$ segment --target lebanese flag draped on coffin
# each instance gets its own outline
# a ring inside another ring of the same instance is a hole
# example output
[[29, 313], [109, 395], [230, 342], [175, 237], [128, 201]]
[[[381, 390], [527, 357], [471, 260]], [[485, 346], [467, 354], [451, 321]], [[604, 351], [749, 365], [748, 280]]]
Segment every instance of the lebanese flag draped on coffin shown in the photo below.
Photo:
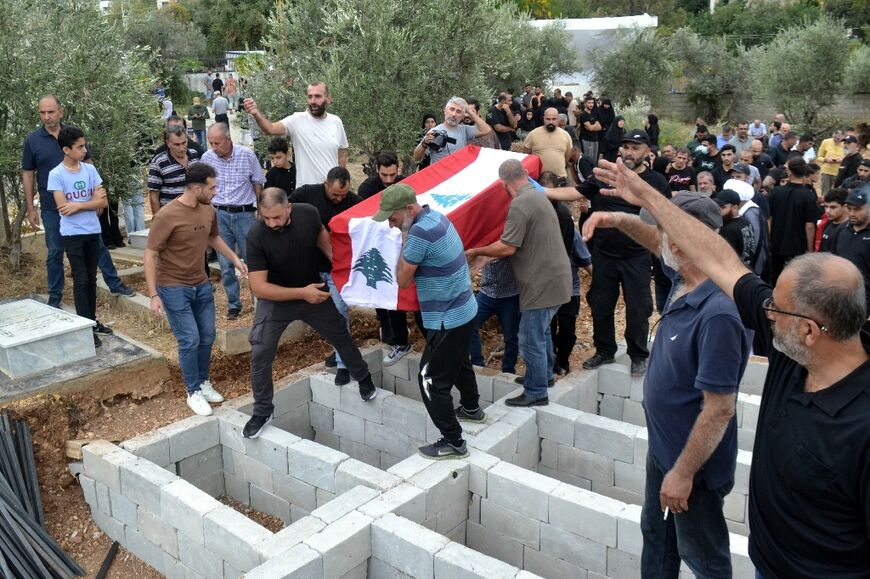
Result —
[[[401, 181], [412, 186], [417, 193], [418, 202], [446, 215], [454, 225], [466, 248], [483, 246], [496, 241], [502, 233], [510, 198], [498, 179], [498, 167], [507, 159], [519, 159], [534, 179], [540, 174], [541, 162], [537, 156], [472, 146], [466, 147]], [[376, 223], [370, 218], [379, 208], [380, 192], [335, 217], [330, 222], [333, 257], [333, 279], [347, 305], [351, 305], [408, 311], [419, 310], [415, 286], [399, 290], [396, 280], [396, 266], [401, 248], [401, 231], [390, 227], [387, 222]]]

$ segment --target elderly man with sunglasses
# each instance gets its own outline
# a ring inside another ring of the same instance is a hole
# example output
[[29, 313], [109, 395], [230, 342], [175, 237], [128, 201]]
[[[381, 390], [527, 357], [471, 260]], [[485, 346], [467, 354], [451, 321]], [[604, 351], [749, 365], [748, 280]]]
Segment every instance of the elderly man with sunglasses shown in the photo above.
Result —
[[751, 468], [748, 511], [750, 528], [749, 553], [760, 578], [866, 577], [870, 566], [870, 354], [860, 332], [867, 318], [864, 282], [858, 269], [846, 259], [823, 253], [801, 255], [788, 262], [773, 289], [748, 269], [723, 239], [680, 210], [621, 164], [602, 163], [595, 176], [612, 187], [608, 193], [645, 208], [656, 220], [674, 246], [736, 303], [744, 325], [756, 332], [756, 353], [768, 356], [769, 363], [758, 420]]

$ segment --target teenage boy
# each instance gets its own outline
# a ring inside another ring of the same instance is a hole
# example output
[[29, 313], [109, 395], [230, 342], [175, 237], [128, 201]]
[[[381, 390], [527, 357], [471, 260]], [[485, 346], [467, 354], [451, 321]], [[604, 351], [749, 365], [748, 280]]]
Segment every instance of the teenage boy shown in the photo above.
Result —
[[86, 143], [83, 132], [78, 128], [65, 126], [59, 131], [58, 142], [64, 154], [64, 160], [50, 172], [48, 178], [48, 190], [52, 192], [60, 217], [60, 235], [72, 270], [74, 302], [77, 315], [95, 321], [93, 329], [95, 346], [101, 346], [97, 333], [112, 334], [111, 330], [96, 320], [96, 271], [100, 253], [100, 240], [101, 228], [97, 212], [107, 207], [106, 193], [102, 185], [102, 180], [96, 168], [91, 164], [82, 162], [87, 154]]
[[282, 189], [288, 195], [296, 189], [296, 172], [289, 153], [289, 146], [286, 139], [282, 137], [275, 137], [271, 141], [268, 147], [268, 151], [271, 167], [266, 174], [266, 180], [264, 188], [275, 187]]
[[849, 222], [849, 212], [845, 205], [846, 200], [848, 193], [846, 189], [842, 188], [832, 188], [824, 197], [824, 214], [818, 225], [818, 230], [816, 247], [816, 251], [823, 252], [830, 252], [835, 237], [840, 228]]

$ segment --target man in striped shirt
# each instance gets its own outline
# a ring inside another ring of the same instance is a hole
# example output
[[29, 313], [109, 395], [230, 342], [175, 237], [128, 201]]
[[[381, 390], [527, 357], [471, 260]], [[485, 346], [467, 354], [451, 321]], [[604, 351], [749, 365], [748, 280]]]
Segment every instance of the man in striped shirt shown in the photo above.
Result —
[[[415, 190], [409, 184], [393, 184], [381, 193], [379, 210], [373, 217], [374, 221], [389, 221], [389, 225], [402, 230], [403, 246], [396, 269], [396, 279], [401, 289], [415, 282], [427, 341], [421, 357], [418, 379], [424, 403], [433, 422], [442, 434], [440, 441], [419, 448], [421, 455], [434, 459], [440, 459], [466, 456], [467, 449], [458, 420], [481, 422], [486, 415], [480, 406], [476, 379], [469, 356], [469, 346], [477, 310], [462, 242], [452, 223], [443, 215], [417, 203]], [[460, 406], [454, 410], [451, 391], [455, 384], [460, 393]]]
[[187, 170], [190, 165], [199, 161], [199, 155], [196, 149], [189, 147], [187, 133], [183, 126], [175, 125], [167, 127], [164, 131], [164, 141], [168, 149], [156, 154], [152, 159], [149, 166], [147, 184], [152, 214], [156, 215], [159, 210], [184, 192], [186, 187], [186, 176]]

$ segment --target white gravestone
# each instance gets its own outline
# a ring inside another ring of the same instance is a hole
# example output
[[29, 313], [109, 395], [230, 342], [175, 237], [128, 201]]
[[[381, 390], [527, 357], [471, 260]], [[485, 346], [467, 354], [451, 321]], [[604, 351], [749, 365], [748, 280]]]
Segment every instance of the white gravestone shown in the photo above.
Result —
[[128, 236], [130, 245], [134, 248], [143, 250], [146, 249], [148, 236], [150, 229], [145, 229], [130, 233]]
[[95, 349], [92, 332], [93, 321], [30, 299], [24, 299], [0, 305], [0, 370], [13, 379], [95, 356]]

